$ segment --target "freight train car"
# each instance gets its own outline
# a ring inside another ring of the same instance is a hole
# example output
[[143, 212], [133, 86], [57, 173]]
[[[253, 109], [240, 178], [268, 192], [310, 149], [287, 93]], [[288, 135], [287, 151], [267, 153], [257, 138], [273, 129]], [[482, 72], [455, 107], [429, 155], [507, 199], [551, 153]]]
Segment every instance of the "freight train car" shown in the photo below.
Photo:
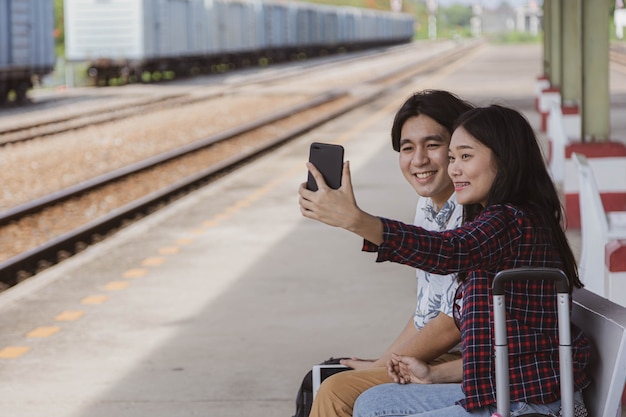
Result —
[[414, 33], [414, 19], [411, 15], [346, 7], [323, 6], [296, 2], [262, 0], [65, 0], [65, 20], [66, 58], [71, 62], [88, 62], [90, 75], [98, 85], [108, 85], [110, 79], [122, 78], [126, 81], [147, 80], [151, 75], [170, 72], [178, 76], [219, 71], [253, 65], [263, 65], [276, 62], [334, 53], [410, 42]]
[[40, 77], [49, 73], [54, 69], [55, 59], [53, 30], [54, 26], [53, 1], [49, 0], [0, 0], [0, 104], [5, 103], [12, 92], [17, 102], [26, 102], [26, 93]]

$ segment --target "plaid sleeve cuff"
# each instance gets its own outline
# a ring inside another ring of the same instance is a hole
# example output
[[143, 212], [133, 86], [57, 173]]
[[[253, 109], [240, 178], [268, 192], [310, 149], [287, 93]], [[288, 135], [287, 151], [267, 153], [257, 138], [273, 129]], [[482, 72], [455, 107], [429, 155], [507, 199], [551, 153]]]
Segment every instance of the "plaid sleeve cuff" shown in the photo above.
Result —
[[363, 242], [362, 251], [367, 252], [377, 252], [378, 250], [378, 245], [375, 244], [367, 240], [364, 240]]
[[362, 251], [369, 252], [377, 252], [378, 256], [377, 257], [376, 262], [382, 262], [390, 260], [390, 255], [391, 249], [389, 245], [397, 234], [396, 231], [397, 227], [394, 227], [397, 222], [384, 218], [380, 218], [383, 226], [383, 242], [381, 245], [377, 245], [367, 240], [363, 241]]

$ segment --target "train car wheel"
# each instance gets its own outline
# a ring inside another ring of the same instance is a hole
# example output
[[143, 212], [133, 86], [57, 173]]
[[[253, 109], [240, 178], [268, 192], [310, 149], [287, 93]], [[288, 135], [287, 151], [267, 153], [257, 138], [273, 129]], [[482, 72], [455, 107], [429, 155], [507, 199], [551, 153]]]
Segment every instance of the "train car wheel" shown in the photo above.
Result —
[[19, 82], [15, 88], [16, 100], [17, 103], [22, 104], [29, 102], [27, 95], [28, 90], [32, 88], [32, 84], [28, 82], [25, 81]]
[[4, 105], [7, 103], [8, 99], [8, 90], [4, 84], [0, 85], [0, 106]]

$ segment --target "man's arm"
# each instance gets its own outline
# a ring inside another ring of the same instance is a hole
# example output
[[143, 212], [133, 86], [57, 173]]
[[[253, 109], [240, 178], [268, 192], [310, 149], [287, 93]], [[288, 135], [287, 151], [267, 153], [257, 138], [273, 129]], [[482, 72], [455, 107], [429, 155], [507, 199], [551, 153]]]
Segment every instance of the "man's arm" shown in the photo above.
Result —
[[404, 345], [400, 346], [398, 350], [392, 353], [400, 355], [414, 357], [425, 362], [429, 362], [446, 353], [461, 341], [461, 337], [460, 332], [455, 323], [453, 318], [445, 314], [440, 312], [436, 317], [428, 322], [421, 330], [416, 332]]
[[355, 369], [364, 369], [374, 367], [385, 367], [393, 354], [414, 357], [424, 362], [429, 362], [446, 353], [453, 347], [460, 342], [460, 333], [452, 318], [443, 313], [438, 313], [440, 314], [431, 320], [420, 330], [415, 329], [412, 316], [401, 333], [380, 357], [374, 361], [368, 361], [355, 358], [348, 360], [344, 360], [340, 363]]
[[386, 367], [388, 361], [391, 357], [392, 353], [402, 350], [402, 346], [406, 345], [418, 332], [414, 325], [414, 317], [412, 313], [410, 317], [400, 334], [398, 336], [380, 357], [376, 360], [362, 359], [354, 357], [350, 359], [342, 360], [341, 363], [354, 369], [367, 369], [377, 367]]

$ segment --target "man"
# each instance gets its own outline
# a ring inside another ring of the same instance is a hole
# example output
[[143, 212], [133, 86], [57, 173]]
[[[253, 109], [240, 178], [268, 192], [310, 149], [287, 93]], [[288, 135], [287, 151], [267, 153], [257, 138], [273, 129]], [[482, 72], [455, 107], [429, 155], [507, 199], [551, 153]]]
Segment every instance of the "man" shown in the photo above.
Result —
[[[462, 206], [456, 203], [453, 184], [447, 173], [448, 159], [448, 149], [454, 120], [473, 106], [448, 92], [439, 90], [426, 90], [412, 95], [397, 112], [391, 130], [392, 146], [399, 154], [399, 164], [404, 177], [421, 197], [418, 201], [415, 218], [415, 224], [430, 230], [438, 231], [455, 228], [461, 224], [463, 215]], [[417, 270], [417, 306], [401, 333], [377, 360], [353, 359], [343, 360], [342, 364], [354, 369], [328, 377], [321, 385], [311, 409], [310, 417], [350, 417], [357, 397], [369, 387], [393, 381], [387, 372], [387, 364], [393, 353], [415, 357], [425, 362], [439, 362], [459, 359], [458, 345], [461, 335], [452, 319], [457, 285], [455, 274], [443, 277]]]

